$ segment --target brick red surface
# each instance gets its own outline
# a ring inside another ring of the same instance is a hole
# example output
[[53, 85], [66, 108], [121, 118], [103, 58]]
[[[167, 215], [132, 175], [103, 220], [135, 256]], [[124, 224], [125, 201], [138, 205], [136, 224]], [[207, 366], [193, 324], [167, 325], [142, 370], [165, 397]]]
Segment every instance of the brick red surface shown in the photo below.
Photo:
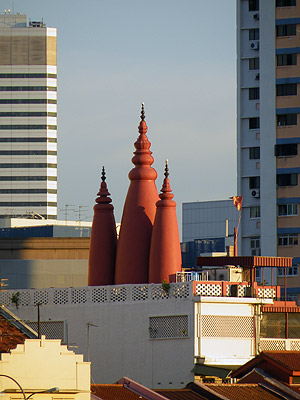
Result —
[[99, 397], [104, 400], [148, 400], [136, 393], [126, 388], [121, 384], [92, 384], [91, 387], [91, 391], [94, 395]]
[[230, 400], [276, 400], [280, 399], [282, 400], [282, 396], [270, 392], [258, 385], [254, 384], [225, 384], [221, 385], [211, 384], [207, 384], [208, 387], [219, 394], [224, 396]]
[[27, 335], [23, 333], [6, 319], [2, 316], [0, 316], [0, 353], [6, 353], [13, 349], [18, 345], [16, 344], [21, 344], [25, 341], [23, 340], [29, 337]]

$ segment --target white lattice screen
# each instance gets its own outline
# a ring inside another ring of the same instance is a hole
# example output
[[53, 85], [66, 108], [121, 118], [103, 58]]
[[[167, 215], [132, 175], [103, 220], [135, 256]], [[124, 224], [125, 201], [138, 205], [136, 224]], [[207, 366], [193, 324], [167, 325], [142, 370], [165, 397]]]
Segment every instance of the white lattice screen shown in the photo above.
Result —
[[161, 284], [150, 284], [115, 286], [84, 287], [66, 288], [30, 289], [9, 290], [0, 292], [0, 303], [8, 307], [13, 305], [12, 301], [12, 297], [17, 294], [19, 299], [18, 306], [34, 306], [38, 304], [49, 305], [78, 305], [87, 303], [92, 304], [98, 303], [141, 302], [157, 300], [166, 301], [170, 299], [174, 299], [191, 298], [193, 294], [193, 287], [192, 282], [187, 282], [183, 283], [171, 283], [169, 290], [164, 290]]
[[216, 296], [218, 297], [222, 295], [222, 288], [221, 284], [196, 284], [196, 295], [205, 296]]
[[279, 350], [281, 351], [286, 349], [285, 342], [285, 340], [281, 340], [280, 339], [276, 340], [260, 340], [259, 346], [259, 350], [262, 351], [274, 351]]
[[169, 316], [149, 317], [149, 335], [151, 339], [176, 338], [185, 338], [189, 336], [188, 315], [178, 315], [174, 316]]
[[290, 344], [290, 350], [295, 351], [300, 351], [300, 341], [298, 340], [293, 340], [295, 341], [291, 341]]
[[199, 331], [203, 337], [220, 337], [243, 338], [252, 338], [254, 334], [254, 330], [253, 319], [251, 316], [229, 316], [207, 315], [202, 315], [199, 321], [200, 325], [199, 327]]

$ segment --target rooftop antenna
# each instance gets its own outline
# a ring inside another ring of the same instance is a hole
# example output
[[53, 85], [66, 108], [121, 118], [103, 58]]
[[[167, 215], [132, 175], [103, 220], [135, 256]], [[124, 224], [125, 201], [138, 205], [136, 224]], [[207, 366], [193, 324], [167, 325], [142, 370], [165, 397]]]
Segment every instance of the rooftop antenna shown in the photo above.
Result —
[[[75, 205], [66, 204], [64, 209], [62, 209], [60, 210], [65, 212], [65, 220], [67, 223], [68, 219], [68, 211], [70, 207], [75, 207]], [[74, 211], [74, 209], [71, 209], [71, 211]]]

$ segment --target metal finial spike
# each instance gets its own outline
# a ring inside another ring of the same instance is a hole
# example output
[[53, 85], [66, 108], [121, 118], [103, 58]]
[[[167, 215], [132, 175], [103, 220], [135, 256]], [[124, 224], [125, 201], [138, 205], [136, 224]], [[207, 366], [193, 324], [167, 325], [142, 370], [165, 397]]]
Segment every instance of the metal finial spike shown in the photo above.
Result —
[[104, 165], [102, 168], [102, 171], [101, 178], [104, 183], [106, 179], [106, 175]]
[[141, 104], [142, 108], [141, 109], [141, 119], [142, 121], [145, 120], [144, 104], [144, 103], [143, 101]]
[[169, 159], [166, 159], [165, 164], [165, 173], [164, 174], [166, 179], [169, 175], [168, 160]]

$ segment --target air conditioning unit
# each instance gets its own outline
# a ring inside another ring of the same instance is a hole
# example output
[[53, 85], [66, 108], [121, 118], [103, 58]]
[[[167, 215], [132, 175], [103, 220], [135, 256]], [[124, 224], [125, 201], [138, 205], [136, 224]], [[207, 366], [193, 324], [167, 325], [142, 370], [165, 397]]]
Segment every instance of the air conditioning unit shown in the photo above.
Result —
[[250, 49], [254, 50], [258, 50], [259, 48], [259, 42], [257, 41], [251, 41], [250, 44]]
[[257, 20], [258, 22], [259, 18], [259, 14], [257, 13], [253, 15], [254, 20]]
[[255, 77], [255, 80], [259, 80], [260, 79], [260, 75], [258, 72]]
[[259, 198], [260, 197], [260, 193], [258, 189], [253, 190], [251, 192], [251, 196], [255, 198]]

